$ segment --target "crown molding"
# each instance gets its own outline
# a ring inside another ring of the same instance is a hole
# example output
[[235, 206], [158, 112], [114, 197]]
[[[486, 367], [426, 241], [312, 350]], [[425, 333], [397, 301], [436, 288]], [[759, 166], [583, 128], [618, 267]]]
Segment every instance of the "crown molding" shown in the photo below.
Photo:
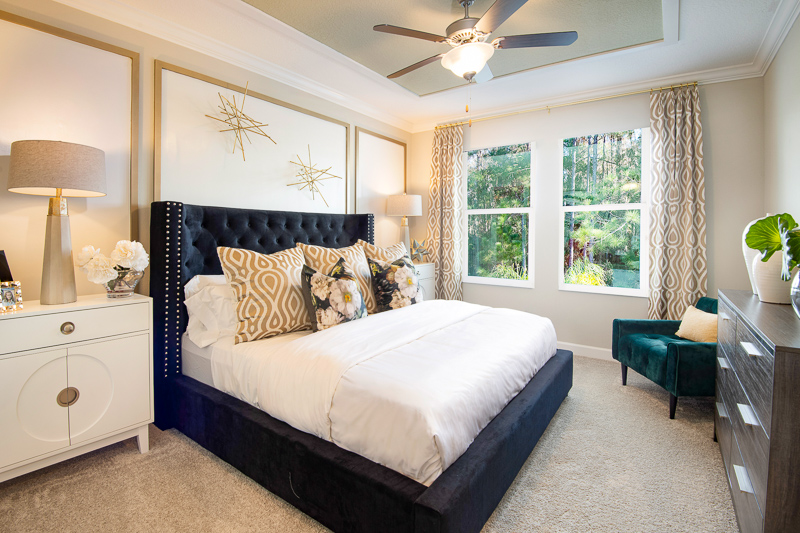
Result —
[[[357, 96], [340, 91], [326, 84], [203, 34], [116, 0], [54, 0], [60, 3], [202, 53], [261, 75], [411, 133], [427, 131], [439, 124], [463, 120], [463, 114], [429, 116], [421, 120], [407, 120], [388, 110], [365, 102]], [[608, 96], [690, 81], [708, 84], [732, 81], [764, 76], [800, 12], [800, 0], [781, 0], [752, 63], [707, 70], [690, 72], [586, 91], [574, 92], [517, 104], [487, 108], [484, 114], [474, 117], [526, 111], [534, 108]], [[435, 95], [420, 97], [387, 80], [382, 76], [287, 25], [265, 14], [242, 0], [213, 0], [215, 4], [229, 10], [237, 17], [256, 20], [265, 29], [322, 61], [342, 69], [358, 84], [369, 86], [364, 91], [379, 91], [393, 109], [402, 109], [402, 102], [424, 101]], [[663, 0], [662, 13], [664, 20], [664, 41], [661, 46], [677, 45], [680, 40], [680, 0]], [[455, 98], [464, 88], [460, 87], [449, 91]], [[574, 61], [592, 61], [598, 58], [582, 58]], [[636, 53], [635, 49], [613, 53]]]
[[[412, 123], [382, 109], [367, 104], [361, 100], [345, 94], [265, 59], [188, 28], [116, 0], [53, 0], [59, 3], [90, 14], [148, 34], [204, 54], [282, 83], [406, 131], [410, 130]], [[353, 75], [370, 78], [363, 81], [386, 83], [383, 77], [273, 18], [240, 0], [217, 0], [218, 4], [248, 18], [255, 18], [269, 30], [279, 34], [282, 39], [294, 42], [311, 52], [321, 56], [328, 63], [332, 62], [348, 70]]]

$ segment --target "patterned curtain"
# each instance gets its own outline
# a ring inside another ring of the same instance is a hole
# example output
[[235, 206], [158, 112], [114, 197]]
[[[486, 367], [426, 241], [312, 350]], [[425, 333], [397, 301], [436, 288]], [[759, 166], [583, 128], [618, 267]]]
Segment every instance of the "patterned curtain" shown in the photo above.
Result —
[[652, 183], [650, 235], [650, 277], [649, 318], [679, 320], [685, 309], [707, 293], [706, 225], [702, 134], [698, 91], [696, 85], [650, 93], [650, 124], [652, 136]]
[[435, 297], [441, 299], [462, 300], [462, 227], [464, 214], [462, 192], [462, 168], [463, 128], [459, 126], [435, 129], [432, 154], [429, 206], [427, 218], [427, 234], [431, 261], [435, 264]]

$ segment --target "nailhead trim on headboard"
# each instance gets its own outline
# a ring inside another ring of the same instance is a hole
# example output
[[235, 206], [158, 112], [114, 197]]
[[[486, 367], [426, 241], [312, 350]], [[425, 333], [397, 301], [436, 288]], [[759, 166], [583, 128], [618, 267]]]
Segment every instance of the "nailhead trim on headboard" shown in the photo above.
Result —
[[163, 430], [173, 426], [171, 409], [170, 380], [181, 373], [181, 336], [186, 326], [183, 286], [197, 274], [222, 274], [216, 252], [216, 246], [242, 247], [265, 253], [271, 253], [294, 246], [297, 242], [342, 247], [352, 245], [360, 238], [374, 244], [374, 215], [344, 215], [255, 210], [191, 205], [172, 201], [151, 203], [151, 252], [150, 293], [154, 301], [154, 376], [156, 425]]

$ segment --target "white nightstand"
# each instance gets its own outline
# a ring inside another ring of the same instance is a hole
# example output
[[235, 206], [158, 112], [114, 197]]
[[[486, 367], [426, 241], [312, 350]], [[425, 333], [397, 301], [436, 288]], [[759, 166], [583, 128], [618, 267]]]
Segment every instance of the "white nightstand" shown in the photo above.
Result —
[[78, 297], [78, 302], [61, 305], [41, 305], [37, 302], [24, 302], [24, 310], [0, 315], [0, 470], [0, 482], [131, 437], [137, 437], [140, 453], [148, 452], [148, 424], [153, 421], [152, 332], [152, 300], [139, 295], [123, 299], [108, 299], [104, 294]]
[[415, 265], [416, 271], [419, 282], [420, 289], [422, 290], [424, 300], [431, 300], [435, 298], [435, 267], [434, 263], [420, 263]]

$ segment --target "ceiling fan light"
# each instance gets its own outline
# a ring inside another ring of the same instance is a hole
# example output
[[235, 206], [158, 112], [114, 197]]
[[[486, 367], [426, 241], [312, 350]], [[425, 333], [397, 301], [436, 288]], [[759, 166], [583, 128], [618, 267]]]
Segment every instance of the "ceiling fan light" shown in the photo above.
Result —
[[480, 72], [494, 53], [494, 48], [491, 44], [483, 42], [475, 42], [460, 45], [449, 51], [442, 59], [442, 65], [460, 77], [465, 77], [466, 74]]

